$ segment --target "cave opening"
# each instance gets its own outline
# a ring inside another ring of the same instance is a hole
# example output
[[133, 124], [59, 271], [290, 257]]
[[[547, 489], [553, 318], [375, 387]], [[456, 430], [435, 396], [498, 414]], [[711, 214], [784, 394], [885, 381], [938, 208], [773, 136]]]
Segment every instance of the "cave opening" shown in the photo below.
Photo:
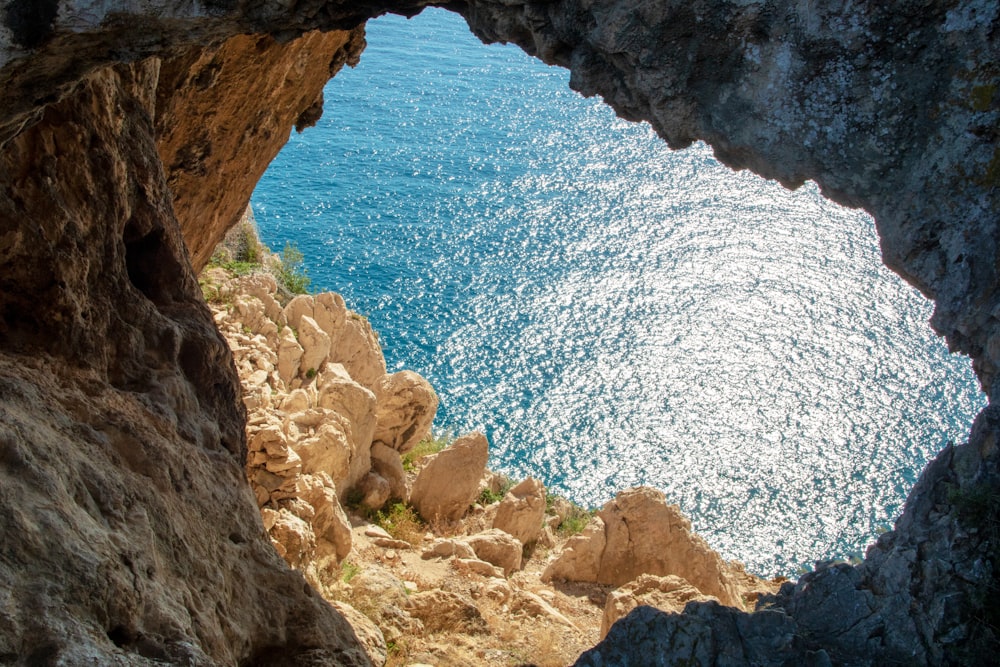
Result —
[[951, 357], [926, 324], [932, 306], [882, 265], [871, 218], [831, 203], [810, 183], [796, 192], [720, 165], [703, 144], [674, 154], [647, 127], [620, 122], [599, 100], [585, 100], [567, 88], [568, 73], [537, 62], [515, 47], [483, 47], [456, 14], [430, 8], [411, 21], [391, 16], [368, 23], [368, 47], [357, 70], [340, 73], [326, 88], [326, 112], [317, 127], [295, 135], [258, 185], [253, 202], [262, 237], [275, 250], [292, 241], [303, 251], [314, 289], [338, 291], [379, 330], [390, 371], [408, 368], [427, 376], [443, 398], [437, 427], [457, 433], [482, 428], [491, 439], [491, 465], [516, 476], [533, 475], [583, 505], [598, 506], [624, 488], [641, 484], [659, 488], [683, 509], [714, 548], [760, 574], [791, 574], [814, 559], [859, 555], [879, 530], [890, 526], [923, 465], [948, 442], [961, 442], [983, 401], [966, 358]]

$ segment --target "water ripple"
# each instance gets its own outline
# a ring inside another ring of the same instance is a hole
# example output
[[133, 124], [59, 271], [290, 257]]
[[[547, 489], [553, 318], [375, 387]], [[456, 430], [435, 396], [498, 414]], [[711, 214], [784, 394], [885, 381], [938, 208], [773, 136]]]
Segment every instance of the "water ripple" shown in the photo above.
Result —
[[597, 102], [581, 99], [566, 88], [567, 73], [546, 67], [512, 48], [482, 47], [455, 16], [434, 10], [411, 21], [390, 17], [369, 23], [369, 45], [357, 70], [340, 75], [326, 88], [327, 112], [319, 127], [293, 138], [255, 192], [254, 204], [264, 237], [273, 247], [295, 240], [307, 256], [315, 287], [338, 290], [379, 329], [391, 369], [413, 368], [431, 380], [443, 398], [438, 425], [458, 431], [482, 428], [492, 440], [492, 465], [515, 475], [534, 475], [581, 503], [597, 506], [628, 485], [652, 484], [680, 505], [714, 547], [761, 573], [788, 573], [811, 559], [855, 553], [895, 516], [923, 464], [946, 442], [962, 439], [982, 402], [966, 360], [950, 357], [926, 325], [931, 305], [881, 265], [871, 218], [825, 201], [811, 184], [795, 192], [719, 165], [704, 145], [673, 154], [644, 126], [626, 124]]

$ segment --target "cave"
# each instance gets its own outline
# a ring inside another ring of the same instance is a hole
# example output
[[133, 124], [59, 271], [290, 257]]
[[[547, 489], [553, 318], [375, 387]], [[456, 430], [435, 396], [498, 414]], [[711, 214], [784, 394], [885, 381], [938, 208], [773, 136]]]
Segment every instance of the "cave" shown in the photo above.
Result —
[[[0, 328], [3, 551], [0, 568], [4, 597], [0, 661], [35, 664], [154, 660], [190, 664], [367, 664], [354, 630], [280, 561], [264, 537], [243, 473], [245, 416], [231, 354], [213, 325], [194, 277], [226, 230], [235, 224], [260, 176], [293, 127], [316, 122], [323, 83], [364, 48], [364, 20], [388, 11], [412, 16], [423, 3], [378, 4], [217, 2], [137, 8], [130, 3], [46, 3], [42, 10], [11, 0], [0, 22], [0, 74], [6, 100], [0, 119]], [[624, 119], [647, 120], [672, 149], [705, 140], [720, 161], [793, 187], [813, 179], [828, 198], [874, 215], [885, 263], [936, 303], [931, 324], [954, 351], [969, 355], [986, 396], [992, 396], [998, 360], [997, 185], [996, 6], [987, 2], [917, 3], [875, 9], [830, 3], [666, 3], [655, 7], [626, 3], [448, 3], [484, 42], [512, 42], [543, 61], [570, 69], [572, 89], [601, 97]], [[643, 656], [702, 664], [987, 664], [996, 647], [995, 593], [998, 416], [990, 405], [979, 414], [966, 444], [946, 448], [925, 468], [893, 530], [879, 537], [860, 565], [830, 565], [787, 585], [768, 607], [747, 615], [709, 604], [675, 616], [643, 611], [630, 616], [578, 664], [643, 664]]]

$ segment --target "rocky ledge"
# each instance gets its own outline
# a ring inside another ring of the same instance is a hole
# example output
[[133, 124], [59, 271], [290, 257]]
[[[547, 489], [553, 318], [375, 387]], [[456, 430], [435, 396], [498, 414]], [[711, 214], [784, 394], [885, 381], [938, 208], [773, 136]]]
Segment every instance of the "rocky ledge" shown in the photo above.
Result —
[[569, 663], [606, 634], [613, 623], [641, 604], [676, 613], [690, 600], [711, 601], [747, 612], [760, 596], [777, 593], [778, 585], [747, 574], [739, 563], [726, 562], [692, 531], [689, 521], [656, 490], [645, 488], [626, 490], [595, 513], [548, 494], [540, 481], [529, 479], [516, 483], [487, 469], [488, 443], [481, 433], [468, 434], [448, 442], [429, 433], [438, 403], [433, 387], [410, 370], [388, 375], [377, 337], [363, 317], [348, 310], [337, 293], [289, 296], [263, 267], [238, 278], [219, 266], [207, 269], [199, 279], [215, 320], [233, 352], [247, 411], [247, 477], [258, 501], [265, 530], [278, 553], [349, 620], [373, 662], [506, 665], [524, 661], [552, 667]]
[[[363, 49], [363, 21], [386, 11], [412, 15], [424, 2], [248, 1], [7, 0], [0, 16], [0, 270], [0, 661], [31, 664], [367, 664], [362, 638], [270, 546], [256, 505], [289, 490], [263, 474], [253, 493], [246, 482], [245, 410], [231, 352], [215, 326], [195, 277], [226, 230], [236, 223], [257, 180], [292, 126], [307, 127], [322, 110], [322, 83]], [[932, 326], [969, 357], [990, 397], [1000, 362], [1000, 158], [997, 3], [991, 0], [911, 0], [885, 4], [814, 0], [632, 2], [628, 0], [458, 0], [439, 4], [462, 14], [483, 40], [513, 42], [549, 63], [568, 67], [576, 90], [603, 96], [623, 117], [648, 120], [674, 148], [705, 139], [724, 163], [793, 185], [814, 178], [827, 196], [874, 214], [886, 263], [936, 302]], [[950, 664], [992, 663], [996, 657], [1000, 477], [996, 444], [1000, 418], [992, 405], [980, 414], [966, 444], [945, 449], [926, 467], [893, 531], [878, 538], [861, 565], [827, 564], [761, 602], [754, 613], [692, 601], [680, 616], [637, 610], [614, 626], [603, 643], [580, 658], [584, 664]], [[323, 379], [335, 386], [343, 380], [336, 368]]]

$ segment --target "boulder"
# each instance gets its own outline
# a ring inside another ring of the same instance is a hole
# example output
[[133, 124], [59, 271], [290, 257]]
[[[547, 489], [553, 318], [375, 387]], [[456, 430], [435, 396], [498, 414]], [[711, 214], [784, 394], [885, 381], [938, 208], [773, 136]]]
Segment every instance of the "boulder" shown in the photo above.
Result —
[[502, 530], [493, 529], [469, 537], [466, 541], [473, 550], [478, 558], [502, 568], [506, 576], [521, 567], [523, 552], [523, 546], [518, 540]]
[[579, 630], [577, 626], [548, 602], [532, 592], [521, 590], [517, 590], [510, 605], [511, 612], [520, 612], [533, 617], [546, 619], [572, 629]]
[[300, 321], [303, 316], [307, 316], [312, 317], [314, 310], [314, 300], [312, 295], [298, 295], [289, 301], [285, 307], [283, 313], [288, 325], [293, 328], [298, 329], [300, 325]]
[[330, 361], [343, 364], [353, 380], [374, 391], [379, 381], [386, 373], [386, 366], [383, 354], [376, 335], [365, 317], [349, 312], [341, 328], [331, 334]]
[[318, 557], [333, 555], [339, 563], [344, 560], [351, 551], [352, 543], [351, 525], [339, 502], [335, 486], [331, 478], [324, 473], [309, 475], [302, 475], [296, 481], [296, 490], [298, 497], [310, 504], [314, 511], [314, 515], [310, 521], [316, 540], [316, 553]]
[[388, 654], [386, 641], [381, 630], [373, 621], [350, 605], [341, 601], [330, 601], [331, 606], [343, 615], [354, 631], [372, 665], [385, 665]]
[[443, 521], [450, 522], [458, 520], [464, 515], [479, 493], [479, 481], [483, 474], [488, 458], [488, 445], [485, 435], [477, 432], [460, 437], [450, 446], [435, 455], [416, 477], [410, 496], [410, 502], [422, 517], [429, 522]]
[[348, 315], [348, 311], [341, 295], [330, 292], [324, 292], [314, 296], [312, 317], [324, 332], [333, 340], [335, 334], [341, 330]]
[[460, 540], [442, 538], [436, 540], [421, 554], [421, 558], [425, 559], [438, 558], [448, 558], [453, 557], [470, 559], [475, 557], [475, 553], [468, 544]]
[[539, 480], [528, 478], [509, 490], [500, 503], [493, 521], [493, 527], [505, 531], [526, 545], [534, 543], [538, 539], [544, 518], [546, 507], [545, 488]]
[[605, 525], [600, 516], [594, 516], [582, 533], [569, 539], [553, 561], [548, 564], [541, 576], [542, 582], [550, 582], [554, 580], [596, 582], [599, 576], [602, 557], [606, 542]]
[[298, 340], [303, 349], [303, 353], [299, 365], [299, 374], [306, 378], [314, 377], [326, 361], [330, 348], [330, 336], [322, 330], [312, 317], [303, 314], [299, 319], [298, 334]]
[[[354, 488], [371, 467], [370, 449], [371, 415], [363, 410], [334, 410], [327, 408], [311, 408], [304, 411], [288, 415], [283, 426], [286, 436], [303, 462], [303, 471], [307, 473], [325, 472], [331, 476], [341, 497]], [[350, 386], [360, 394], [355, 403], [372, 406], [373, 400], [371, 393], [352, 382]]]
[[278, 364], [277, 364], [279, 376], [283, 383], [287, 386], [291, 383], [292, 379], [296, 377], [301, 359], [303, 354], [303, 349], [296, 339], [293, 331], [288, 327], [284, 327], [279, 334], [277, 357], [278, 357]]
[[668, 613], [681, 613], [687, 603], [694, 600], [719, 602], [714, 597], [706, 596], [683, 578], [671, 575], [663, 577], [645, 574], [635, 580], [611, 592], [608, 597], [605, 605], [600, 632], [600, 639], [604, 638], [613, 624], [637, 606], [644, 605], [654, 607]]
[[390, 490], [390, 498], [397, 499], [405, 502], [408, 498], [406, 476], [399, 453], [379, 442], [374, 442], [371, 447], [371, 454], [372, 470], [382, 477], [388, 482]]
[[430, 383], [418, 374], [411, 371], [402, 371], [394, 374], [381, 376], [375, 389], [377, 400], [377, 424], [373, 439], [403, 454], [411, 450], [422, 440], [427, 438], [438, 406], [439, 400]]
[[379, 509], [383, 507], [389, 499], [391, 495], [391, 489], [387, 480], [375, 472], [368, 472], [361, 480], [356, 489], [361, 493], [361, 503], [371, 509]]
[[623, 491], [597, 513], [603, 524], [603, 530], [587, 530], [584, 535], [570, 540], [559, 557], [548, 566], [543, 574], [545, 580], [556, 578], [577, 581], [589, 581], [620, 586], [644, 574], [681, 576], [704, 594], [715, 597], [724, 604], [743, 608], [739, 585], [731, 573], [732, 568], [698, 536], [692, 533], [690, 524], [676, 505], [668, 505], [661, 492], [644, 486]]
[[485, 561], [474, 557], [472, 558], [456, 558], [451, 561], [452, 567], [461, 572], [471, 573], [488, 578], [505, 579], [506, 575], [503, 569]]
[[277, 511], [273, 524], [268, 533], [277, 551], [291, 567], [296, 568], [313, 560], [316, 547], [315, 536], [309, 524], [304, 520], [287, 509], [283, 508]]

